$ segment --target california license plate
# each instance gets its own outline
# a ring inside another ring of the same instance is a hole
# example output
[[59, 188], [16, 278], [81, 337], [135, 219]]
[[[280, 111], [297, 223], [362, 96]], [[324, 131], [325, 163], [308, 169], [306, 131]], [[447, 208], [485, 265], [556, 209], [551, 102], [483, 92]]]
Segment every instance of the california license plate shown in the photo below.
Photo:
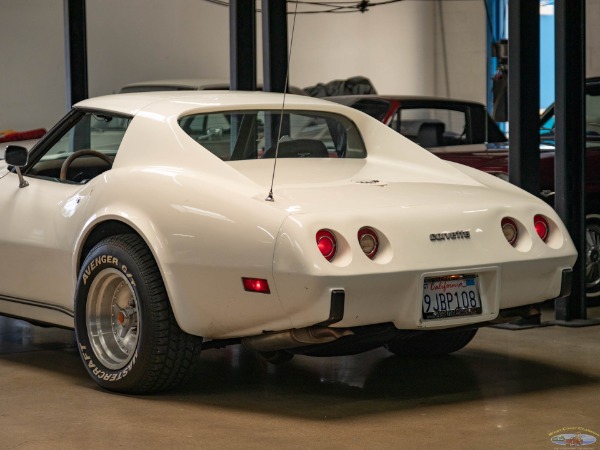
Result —
[[465, 316], [481, 314], [482, 310], [478, 279], [477, 275], [471, 274], [453, 275], [438, 277], [425, 278], [424, 285], [422, 306], [423, 312], [423, 319], [427, 320]]

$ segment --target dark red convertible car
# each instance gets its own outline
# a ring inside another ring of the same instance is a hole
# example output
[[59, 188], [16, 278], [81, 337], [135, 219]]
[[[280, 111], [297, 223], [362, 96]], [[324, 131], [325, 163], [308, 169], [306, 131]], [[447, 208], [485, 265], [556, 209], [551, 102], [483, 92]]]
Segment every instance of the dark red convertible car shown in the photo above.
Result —
[[[489, 115], [484, 105], [476, 102], [428, 97], [379, 95], [354, 95], [350, 96], [327, 97], [327, 99], [360, 110], [385, 123], [395, 130], [444, 159], [470, 166], [508, 180], [508, 140]], [[588, 298], [600, 297], [600, 176], [600, 78], [588, 79], [586, 85], [586, 133], [587, 139], [586, 152], [586, 292]], [[541, 197], [552, 205], [554, 198], [554, 108], [552, 104], [541, 116], [540, 146], [541, 168]]]

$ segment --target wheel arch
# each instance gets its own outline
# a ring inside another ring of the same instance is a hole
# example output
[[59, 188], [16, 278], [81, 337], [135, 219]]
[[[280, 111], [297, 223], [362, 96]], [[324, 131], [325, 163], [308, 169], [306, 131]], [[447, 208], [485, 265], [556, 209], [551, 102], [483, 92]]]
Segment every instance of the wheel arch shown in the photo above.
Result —
[[95, 245], [108, 237], [121, 234], [137, 234], [147, 243], [143, 236], [141, 236], [139, 232], [129, 225], [121, 221], [113, 219], [110, 219], [105, 221], [97, 223], [90, 229], [85, 237], [79, 245], [79, 251], [77, 252], [76, 271], [78, 273], [86, 257]]
[[[152, 222], [149, 218], [134, 223], [121, 216], [112, 214], [102, 217], [97, 217], [95, 221], [88, 223], [81, 234], [76, 246], [76, 250], [74, 253], [73, 266], [74, 282], [76, 286], [79, 274], [86, 257], [96, 244], [109, 237], [122, 234], [133, 234], [138, 236], [142, 239], [152, 255], [157, 265], [167, 293], [171, 307], [175, 315], [177, 322], [179, 323], [176, 304], [173, 300], [171, 279], [165, 274], [165, 270], [161, 262], [163, 260], [160, 249], [161, 237], [157, 234]], [[154, 232], [148, 232], [148, 230], [154, 230]]]

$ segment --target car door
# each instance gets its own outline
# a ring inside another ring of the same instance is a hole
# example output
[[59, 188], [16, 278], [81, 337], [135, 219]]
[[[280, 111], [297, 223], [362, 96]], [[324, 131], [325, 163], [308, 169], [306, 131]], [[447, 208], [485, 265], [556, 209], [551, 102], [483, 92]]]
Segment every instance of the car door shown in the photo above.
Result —
[[8, 172], [0, 181], [0, 272], [0, 295], [10, 298], [13, 302], [46, 303], [72, 310], [74, 284], [72, 261], [74, 243], [83, 220], [83, 210], [90, 191], [87, 185], [83, 186], [27, 177], [28, 186], [20, 189], [17, 174]]
[[[85, 221], [85, 207], [96, 183], [95, 176], [110, 168], [109, 162], [115, 155], [130, 119], [119, 117], [113, 122], [114, 117], [103, 113], [76, 111], [70, 114], [42, 141], [31, 152], [28, 164], [23, 169], [24, 178], [29, 185], [22, 187], [14, 169], [0, 171], [0, 266], [0, 312], [17, 315], [14, 311], [17, 305], [26, 310], [37, 307], [50, 311], [54, 314], [57, 310], [70, 315], [73, 309], [73, 299], [76, 275], [73, 265], [73, 254], [79, 233]], [[65, 169], [65, 161], [74, 156], [67, 164]], [[97, 153], [89, 155], [90, 149]]]

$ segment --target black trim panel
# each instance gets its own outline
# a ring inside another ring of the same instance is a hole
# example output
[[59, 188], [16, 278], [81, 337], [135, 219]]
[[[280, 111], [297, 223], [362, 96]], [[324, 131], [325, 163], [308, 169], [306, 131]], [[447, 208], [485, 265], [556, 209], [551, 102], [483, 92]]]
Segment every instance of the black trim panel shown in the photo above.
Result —
[[338, 322], [342, 320], [344, 315], [345, 299], [345, 291], [341, 289], [331, 290], [331, 299], [330, 314], [327, 320], [315, 325], [323, 326], [327, 326]]
[[571, 294], [573, 283], [573, 269], [564, 269], [562, 273], [561, 286], [561, 290], [558, 298], [564, 298], [570, 296]]
[[21, 299], [0, 295], [0, 301], [3, 301], [13, 303], [45, 309], [51, 310], [62, 313], [74, 319], [74, 311], [60, 306], [48, 304], [36, 301], [30, 300]]

